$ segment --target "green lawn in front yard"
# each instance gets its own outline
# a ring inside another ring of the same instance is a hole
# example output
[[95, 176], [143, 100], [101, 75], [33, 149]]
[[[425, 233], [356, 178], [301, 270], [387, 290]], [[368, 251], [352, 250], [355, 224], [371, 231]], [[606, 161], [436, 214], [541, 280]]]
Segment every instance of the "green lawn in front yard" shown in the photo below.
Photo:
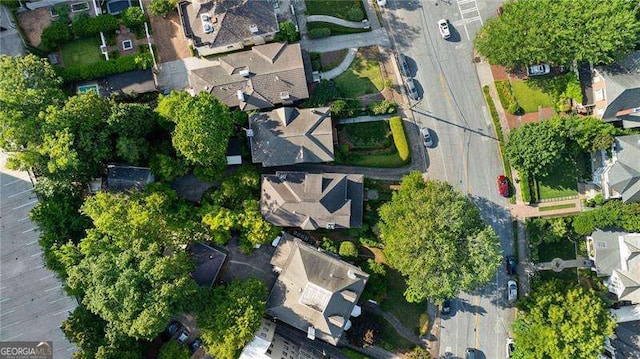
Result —
[[348, 11], [353, 8], [358, 8], [361, 10], [364, 17], [358, 21], [365, 19], [366, 15], [361, 0], [342, 0], [338, 1], [332, 0], [305, 0], [306, 7], [307, 9], [305, 15], [327, 15], [347, 20], [346, 16]]
[[348, 69], [337, 77], [334, 80], [342, 96], [350, 98], [361, 96], [367, 94], [372, 94], [381, 91], [384, 87], [384, 81], [378, 61], [371, 54], [369, 58], [365, 58], [363, 54], [359, 52]]
[[538, 106], [545, 107], [554, 107], [553, 97], [537, 89], [528, 86], [527, 80], [512, 80], [511, 84], [513, 91], [518, 103], [525, 112], [538, 112]]
[[539, 196], [540, 200], [574, 196], [578, 194], [577, 187], [577, 172], [575, 163], [569, 157], [563, 157], [555, 167], [556, 169], [545, 177], [536, 178]]
[[543, 206], [539, 207], [539, 211], [545, 212], [546, 211], [550, 211], [562, 209], [575, 208], [577, 204], [573, 203], [567, 203], [565, 204], [555, 205]]
[[411, 330], [415, 333], [420, 328], [420, 317], [427, 314], [427, 303], [410, 303], [405, 300], [404, 293], [406, 289], [405, 278], [397, 270], [387, 267], [387, 273], [388, 289], [387, 296], [381, 304], [381, 308], [395, 316], [407, 329]]
[[100, 44], [97, 38], [84, 38], [82, 39], [77, 39], [62, 46], [60, 51], [64, 65], [68, 67], [79, 65], [96, 63], [104, 60], [104, 58], [100, 51]]
[[574, 243], [565, 238], [554, 242], [543, 242], [538, 245], [538, 262], [548, 262], [556, 258], [560, 258], [566, 260], [576, 259], [575, 245]]
[[349, 154], [347, 158], [342, 161], [336, 160], [336, 164], [346, 164], [355, 166], [385, 168], [394, 168], [403, 167], [405, 164], [396, 151], [388, 153], [372, 154], [359, 154], [355, 152]]
[[377, 345], [389, 351], [393, 352], [401, 350], [406, 350], [410, 349], [414, 347], [413, 343], [408, 340], [399, 334], [392, 325], [388, 322], [382, 317], [378, 317], [379, 322], [380, 320], [381, 328], [380, 337]]
[[382, 149], [391, 146], [392, 142], [391, 132], [388, 121], [375, 121], [373, 122], [357, 123], [341, 125], [336, 126], [340, 137], [343, 138], [351, 144], [355, 150]]

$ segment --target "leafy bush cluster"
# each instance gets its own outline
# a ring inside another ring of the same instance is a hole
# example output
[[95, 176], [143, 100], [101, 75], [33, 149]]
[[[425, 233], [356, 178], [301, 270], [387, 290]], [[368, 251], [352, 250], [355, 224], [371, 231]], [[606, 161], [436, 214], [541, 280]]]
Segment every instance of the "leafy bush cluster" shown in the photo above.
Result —
[[151, 0], [148, 7], [149, 11], [152, 15], [159, 16], [164, 16], [171, 12], [176, 10], [177, 0]]
[[338, 96], [338, 90], [336, 85], [334, 81], [330, 80], [322, 80], [316, 85], [310, 98], [306, 100], [303, 106], [306, 107], [319, 107], [324, 106]]
[[352, 259], [358, 256], [358, 249], [355, 243], [350, 241], [343, 241], [340, 245], [338, 253], [341, 257], [344, 257], [348, 259]]
[[513, 93], [509, 80], [502, 80], [494, 82], [501, 102], [503, 107], [510, 113], [514, 115], [519, 115], [523, 113], [523, 111]]
[[620, 228], [628, 232], [640, 232], [640, 203], [634, 203], [624, 204], [617, 200], [613, 200], [607, 202], [603, 205], [592, 210], [582, 212], [575, 216], [573, 220], [573, 228], [578, 235], [586, 235], [591, 233], [598, 228]]
[[316, 28], [309, 30], [308, 34], [310, 38], [314, 39], [325, 38], [330, 36], [331, 34], [331, 29], [327, 28]]
[[300, 40], [300, 35], [295, 26], [290, 20], [279, 23], [279, 32], [275, 36], [274, 41], [291, 43], [296, 42]]
[[346, 15], [346, 19], [350, 21], [358, 22], [363, 20], [365, 17], [364, 13], [360, 4], [357, 4], [352, 7], [347, 11]]
[[85, 64], [69, 67], [57, 67], [55, 68], [59, 75], [63, 78], [65, 82], [88, 80], [99, 78], [118, 73], [130, 71], [137, 69], [145, 69], [150, 68], [153, 64], [153, 59], [150, 53], [145, 53], [141, 54], [135, 54], [125, 55], [118, 58], [102, 62], [97, 66], [94, 64]]
[[41, 37], [41, 43], [40, 47], [46, 51], [53, 51], [60, 45], [71, 40], [73, 38], [73, 34], [69, 26], [64, 23], [60, 21], [53, 21], [48, 27], [43, 30]]
[[119, 28], [118, 20], [113, 16], [109, 14], [102, 14], [95, 17], [91, 17], [87, 14], [82, 14], [75, 17], [72, 24], [72, 28], [75, 35], [79, 37], [88, 37], [96, 35], [102, 32], [113, 32]]
[[135, 6], [131, 6], [125, 10], [122, 14], [122, 20], [125, 26], [131, 28], [135, 28], [141, 26], [146, 20], [144, 12], [141, 8]]
[[389, 120], [389, 124], [392, 132], [394, 143], [398, 152], [399, 156], [404, 163], [407, 163], [410, 159], [410, 152], [408, 143], [404, 129], [403, 123], [402, 119], [398, 116], [393, 117]]
[[538, 89], [550, 95], [554, 98], [556, 105], [556, 111], [561, 112], [567, 111], [566, 104], [568, 103], [568, 99], [572, 99], [580, 103], [582, 103], [583, 98], [580, 83], [574, 71], [561, 76], [545, 77], [533, 77], [528, 79], [527, 83], [530, 87]]
[[534, 188], [533, 178], [527, 171], [522, 171], [519, 173], [520, 177], [520, 187], [523, 200], [526, 203], [533, 203], [537, 201], [536, 192], [531, 190]]
[[356, 116], [361, 112], [362, 108], [361, 101], [358, 99], [349, 99], [345, 100], [342, 99], [333, 101], [331, 108], [332, 118], [337, 119], [348, 118]]
[[388, 100], [382, 100], [384, 101], [370, 103], [367, 107], [369, 114], [374, 115], [380, 115], [393, 114], [397, 112], [397, 105], [395, 102]]

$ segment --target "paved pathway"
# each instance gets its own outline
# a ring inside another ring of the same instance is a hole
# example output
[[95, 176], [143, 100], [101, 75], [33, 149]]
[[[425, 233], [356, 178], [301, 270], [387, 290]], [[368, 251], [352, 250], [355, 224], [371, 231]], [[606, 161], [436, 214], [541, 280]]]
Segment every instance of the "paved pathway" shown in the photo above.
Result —
[[396, 114], [393, 115], [369, 116], [361, 116], [337, 120], [338, 125], [339, 124], [348, 124], [355, 123], [372, 122], [386, 120], [388, 120], [390, 117], [397, 116]]
[[352, 28], [366, 29], [370, 27], [369, 21], [365, 20], [361, 22], [357, 22], [344, 20], [336, 17], [324, 15], [311, 15], [306, 17], [307, 22], [323, 22], [330, 23], [345, 27]]
[[569, 260], [565, 260], [558, 258], [554, 258], [551, 262], [546, 262], [536, 263], [536, 270], [552, 270], [555, 272], [560, 272], [565, 269], [570, 268], [578, 268], [587, 269], [592, 267], [592, 261], [588, 259], [582, 257], [578, 257], [575, 259]]
[[350, 48], [348, 52], [342, 62], [338, 66], [333, 69], [326, 72], [320, 72], [320, 78], [329, 80], [335, 78], [348, 69], [356, 55], [358, 50], [357, 48]]
[[377, 45], [385, 47], [391, 47], [391, 42], [385, 30], [381, 28], [370, 32], [335, 36], [330, 36], [326, 38], [318, 39], [307, 39], [303, 38], [301, 42], [301, 46], [308, 51], [313, 52], [325, 52], [358, 47], [364, 47]]
[[372, 29], [374, 30], [379, 29], [382, 27], [379, 20], [378, 15], [373, 6], [372, 3], [373, 0], [361, 0], [363, 1], [363, 5], [368, 19]]

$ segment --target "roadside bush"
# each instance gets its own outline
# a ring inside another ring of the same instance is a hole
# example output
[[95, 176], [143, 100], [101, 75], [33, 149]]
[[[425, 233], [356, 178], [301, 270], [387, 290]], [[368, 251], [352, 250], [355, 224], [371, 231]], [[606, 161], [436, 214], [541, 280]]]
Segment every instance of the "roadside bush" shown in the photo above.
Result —
[[321, 71], [322, 69], [321, 65], [321, 61], [319, 60], [311, 60], [312, 70], [315, 71]]
[[300, 36], [293, 23], [289, 20], [279, 23], [279, 32], [275, 35], [274, 41], [292, 43], [300, 40]]
[[60, 45], [71, 40], [73, 38], [73, 34], [69, 26], [59, 21], [53, 21], [48, 27], [43, 30], [41, 37], [42, 41], [40, 46], [43, 50], [48, 51], [53, 51]]
[[603, 205], [605, 201], [604, 198], [603, 194], [597, 194], [593, 199], [595, 205], [599, 206]]
[[533, 203], [537, 201], [536, 192], [531, 190], [536, 186], [530, 174], [526, 172], [520, 171], [520, 183], [522, 198], [525, 203]]
[[107, 33], [112, 32], [119, 28], [118, 20], [113, 16], [109, 14], [102, 14], [95, 17], [91, 17], [86, 14], [81, 14], [73, 19], [72, 29], [74, 34], [79, 37], [88, 37], [99, 34], [101, 31]]
[[346, 100], [336, 100], [332, 103], [331, 108], [332, 118], [335, 119], [348, 118], [356, 116], [360, 112], [361, 106], [361, 101], [358, 99], [350, 99]]
[[347, 11], [346, 15], [346, 19], [350, 21], [359, 22], [361, 21], [365, 18], [363, 10], [361, 9], [359, 5], [355, 6], [354, 6]]
[[369, 114], [374, 115], [378, 115], [393, 114], [397, 112], [397, 105], [394, 101], [384, 100], [383, 101], [370, 103], [367, 107]]
[[340, 245], [338, 254], [342, 257], [353, 258], [354, 258], [358, 256], [358, 250], [356, 246], [353, 242], [349, 241], [342, 241]]
[[140, 7], [132, 6], [125, 10], [122, 14], [122, 20], [125, 26], [130, 27], [128, 28], [133, 28], [137, 27], [141, 25], [145, 22], [145, 16], [143, 11]]
[[164, 16], [170, 12], [176, 9], [177, 0], [151, 0], [148, 7], [149, 11], [152, 15], [159, 16]]
[[502, 106], [510, 113], [514, 115], [522, 114], [522, 110], [517, 101], [512, 91], [511, 86], [509, 80], [503, 80], [499, 81], [496, 81], [495, 84]]
[[153, 63], [153, 59], [149, 53], [137, 54], [125, 55], [116, 59], [112, 59], [96, 64], [86, 64], [69, 67], [54, 67], [65, 82], [88, 80], [95, 79], [118, 73], [121, 73], [138, 69], [146, 69], [151, 67]]
[[389, 120], [389, 124], [392, 132], [394, 143], [398, 152], [398, 154], [401, 159], [403, 163], [407, 163], [410, 159], [410, 154], [408, 142], [404, 131], [403, 120], [397, 116], [393, 117]]
[[314, 39], [323, 38], [327, 37], [331, 35], [331, 30], [328, 28], [316, 28], [314, 29], [310, 29], [308, 33], [310, 38]]

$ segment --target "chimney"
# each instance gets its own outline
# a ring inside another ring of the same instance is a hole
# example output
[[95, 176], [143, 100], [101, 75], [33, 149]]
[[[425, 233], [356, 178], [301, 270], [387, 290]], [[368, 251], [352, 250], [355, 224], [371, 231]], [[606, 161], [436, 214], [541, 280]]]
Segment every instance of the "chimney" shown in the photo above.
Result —
[[251, 26], [250, 24], [250, 30], [252, 34], [257, 34], [259, 31], [258, 26], [256, 24], [252, 24]]
[[249, 77], [250, 75], [250, 71], [247, 67], [247, 69], [244, 69], [239, 72], [240, 75], [244, 77]]

